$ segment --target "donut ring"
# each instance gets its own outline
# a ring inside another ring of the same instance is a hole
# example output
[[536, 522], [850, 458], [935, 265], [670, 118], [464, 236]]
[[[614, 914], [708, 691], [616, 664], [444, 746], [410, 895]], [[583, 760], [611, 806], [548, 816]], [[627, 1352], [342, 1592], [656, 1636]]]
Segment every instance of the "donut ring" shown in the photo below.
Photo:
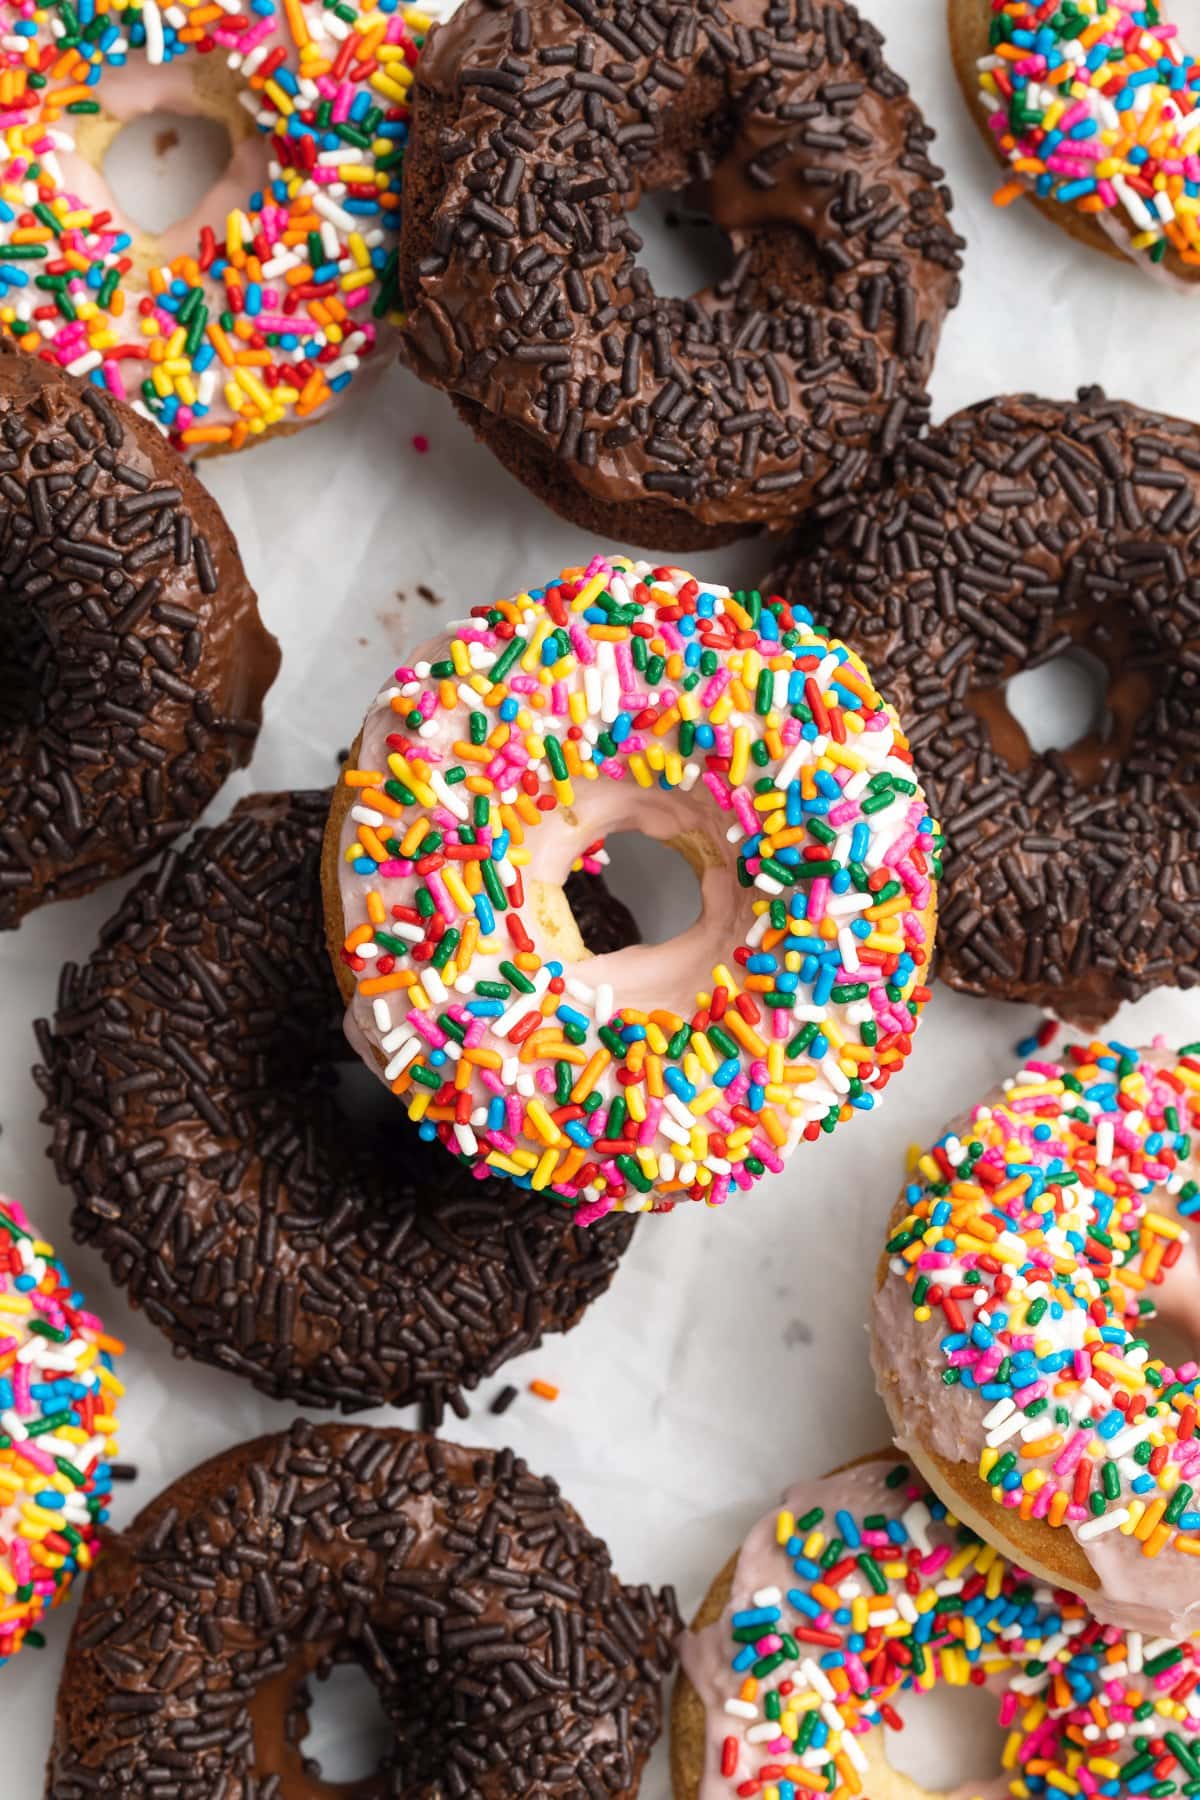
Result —
[[1151, 1355], [1143, 1334], [1155, 1311], [1182, 1324], [1194, 1342], [1200, 1327], [1200, 1268], [1189, 1222], [1200, 1208], [1200, 1044], [1175, 1053], [1099, 1043], [1070, 1046], [1058, 1060], [1034, 1060], [921, 1157], [892, 1215], [873, 1310], [872, 1353], [876, 1377], [900, 1446], [956, 1513], [1031, 1572], [1081, 1594], [1098, 1618], [1151, 1635], [1183, 1638], [1200, 1625], [1200, 1440], [1195, 1436], [1200, 1369], [1192, 1360], [1173, 1370]]
[[[806, 610], [622, 557], [598, 557], [546, 585], [484, 607], [418, 655], [376, 698], [334, 798], [323, 873], [326, 915], [352, 1043], [422, 1125], [458, 1157], [570, 1202], [580, 1221], [692, 1199], [715, 1205], [781, 1167], [796, 1145], [869, 1108], [909, 1054], [932, 946], [939, 845], [899, 726], [859, 659], [814, 626]], [[588, 960], [561, 895], [565, 873], [623, 828], [675, 844], [701, 877], [702, 918], [674, 943]]]
[[1161, 276], [1192, 284], [1200, 278], [1200, 228], [1193, 203], [1200, 194], [1200, 164], [1192, 114], [1200, 95], [1200, 68], [1159, 5], [1150, 10], [1132, 0], [1082, 0], [1069, 11], [1024, 0], [997, 9], [985, 0], [948, 0], [951, 55], [965, 99], [989, 147], [1010, 176], [994, 196], [1000, 206], [1027, 195], [1041, 213], [1081, 243]]
[[[607, 1287], [631, 1238], [631, 1221], [613, 1220], [600, 1235], [578, 1231], [561, 1212], [496, 1180], [474, 1181], [398, 1119], [381, 1134], [348, 1123], [335, 1098], [337, 1066], [347, 1058], [320, 919], [318, 862], [329, 793], [254, 796], [146, 875], [110, 922], [89, 962], [63, 970], [56, 1019], [38, 1024], [42, 1085], [56, 1171], [74, 1195], [73, 1233], [102, 1253], [115, 1280], [182, 1352], [241, 1375], [272, 1396], [349, 1410], [375, 1404], [419, 1405], [435, 1425], [448, 1405], [465, 1412], [461, 1393], [548, 1333], [569, 1330]], [[583, 903], [602, 948], [627, 941], [628, 916], [607, 896], [603, 907]]]
[[41, 1644], [39, 1626], [45, 1615], [65, 1599], [77, 1574], [93, 1566], [112, 1488], [111, 1458], [116, 1452], [116, 1405], [124, 1390], [113, 1366], [124, 1345], [106, 1334], [100, 1320], [88, 1310], [50, 1244], [37, 1233], [19, 1204], [0, 1194], [0, 1527], [0, 1667], [27, 1643]]
[[105, 395], [0, 344], [0, 576], [5, 588], [0, 613], [0, 929], [15, 927], [28, 912], [49, 901], [78, 896], [145, 861], [204, 810], [233, 769], [249, 760], [260, 724], [262, 700], [278, 669], [279, 647], [263, 627], [230, 530], [214, 500], [147, 424]]
[[60, 1686], [46, 1794], [59, 1799], [172, 1791], [182, 1800], [249, 1800], [250, 1795], [327, 1796], [332, 1790], [302, 1757], [310, 1679], [352, 1660], [368, 1674], [395, 1729], [394, 1745], [368, 1784], [372, 1794], [453, 1794], [467, 1800], [604, 1795], [633, 1800], [644, 1761], [661, 1728], [661, 1680], [673, 1662], [671, 1643], [679, 1624], [672, 1593], [621, 1584], [603, 1542], [591, 1535], [552, 1481], [534, 1476], [511, 1451], [470, 1450], [411, 1433], [300, 1422], [284, 1433], [228, 1449], [171, 1484], [115, 1542], [85, 1594]]
[[[78, 13], [41, 0], [5, 0], [6, 24], [0, 55], [0, 322], [28, 349], [136, 405], [188, 454], [212, 453], [300, 427], [327, 411], [394, 332], [400, 187], [412, 70], [428, 19], [395, 0], [373, 9], [350, 0], [256, 0], [245, 6], [186, 0], [165, 7], [156, 0], [85, 0]], [[104, 154], [124, 122], [157, 107], [218, 119], [234, 146], [230, 168], [188, 218], [155, 236], [123, 217], [103, 173]]]
[[[871, 659], [883, 690], [911, 724], [910, 741], [940, 812], [948, 842], [939, 936], [939, 974], [960, 990], [1039, 1005], [1091, 1030], [1105, 1023], [1122, 1004], [1169, 982], [1188, 989], [1200, 984], [1200, 616], [1190, 574], [1200, 549], [1200, 429], [1117, 401], [1091, 388], [1065, 404], [1025, 396], [994, 399], [959, 413], [901, 456], [894, 489], [865, 499], [812, 556], [805, 545], [775, 580]], [[1074, 645], [1081, 646], [1108, 666], [1111, 727], [1066, 750], [1035, 755], [1004, 700], [1006, 682]]]
[[1196, 1777], [1197, 1721], [1186, 1700], [1200, 1673], [1200, 1653], [1194, 1643], [1162, 1647], [1096, 1622], [1073, 1595], [1038, 1583], [967, 1531], [895, 1455], [880, 1453], [790, 1489], [716, 1578], [680, 1648], [682, 1667], [671, 1706], [673, 1800], [787, 1793], [869, 1794], [873, 1800], [945, 1800], [891, 1767], [887, 1745], [921, 1696], [981, 1685], [993, 1694], [1006, 1737], [1002, 1769], [978, 1770], [954, 1794], [1126, 1793], [1147, 1766], [1164, 1793], [1181, 1794]]
[[[883, 55], [881, 35], [842, 0], [802, 10], [725, 0], [698, 10], [691, 0], [672, 0], [649, 11], [634, 0], [544, 0], [507, 11], [469, 0], [433, 34], [419, 65], [400, 261], [410, 363], [424, 379], [451, 392], [457, 410], [506, 466], [557, 511], [603, 541], [636, 541], [674, 552], [721, 545], [762, 527], [780, 531], [802, 512], [837, 513], [903, 437], [928, 419], [927, 381], [944, 316], [957, 300], [961, 242], [948, 225], [949, 195], [928, 150], [934, 136]], [[733, 269], [717, 287], [684, 301], [659, 296], [636, 259], [642, 240], [624, 217], [645, 192], [690, 186], [732, 244]]]

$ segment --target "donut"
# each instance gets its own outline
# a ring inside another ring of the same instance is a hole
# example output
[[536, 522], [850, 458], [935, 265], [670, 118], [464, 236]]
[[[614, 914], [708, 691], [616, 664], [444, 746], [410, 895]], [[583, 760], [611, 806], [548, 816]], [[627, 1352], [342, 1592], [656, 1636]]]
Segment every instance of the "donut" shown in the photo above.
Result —
[[84, 1595], [61, 1682], [46, 1792], [49, 1800], [166, 1792], [183, 1800], [325, 1796], [335, 1792], [302, 1755], [310, 1681], [349, 1661], [365, 1670], [394, 1729], [393, 1745], [362, 1793], [446, 1794], [469, 1800], [590, 1795], [633, 1800], [644, 1761], [661, 1728], [661, 1687], [678, 1623], [673, 1594], [619, 1581], [604, 1542], [591, 1534], [551, 1480], [534, 1475], [511, 1451], [468, 1450], [421, 1434], [299, 1422], [286, 1431], [226, 1450], [171, 1484], [115, 1542]]
[[[794, 1146], [871, 1107], [910, 1051], [933, 940], [940, 845], [898, 721], [857, 656], [816, 628], [804, 608], [621, 556], [599, 556], [537, 588], [481, 607], [398, 670], [373, 703], [332, 806], [322, 878], [330, 939], [351, 1041], [422, 1127], [462, 1160], [568, 1202], [579, 1222], [696, 1199], [715, 1206], [781, 1168]], [[630, 829], [671, 844], [691, 862], [701, 885], [701, 920], [672, 943], [588, 959], [561, 892], [566, 871], [602, 852], [605, 834]]]
[[[929, 150], [934, 135], [884, 55], [881, 35], [843, 0], [791, 8], [757, 0], [662, 0], [542, 0], [508, 9], [470, 0], [434, 32], [418, 64], [400, 250], [400, 289], [408, 314], [404, 353], [420, 377], [449, 392], [458, 411], [505, 466], [554, 509], [598, 538], [676, 552], [721, 545], [761, 528], [780, 531], [806, 510], [825, 516], [844, 510], [902, 438], [928, 420], [927, 383], [942, 323], [958, 297], [961, 242], [949, 225], [950, 196]], [[686, 189], [727, 237], [732, 265], [719, 283], [685, 300], [659, 295], [638, 257], [643, 242], [628, 214], [646, 192]]]
[[891, 1218], [873, 1305], [872, 1353], [877, 1382], [900, 1446], [957, 1515], [1029, 1570], [1081, 1594], [1097, 1618], [1151, 1635], [1183, 1638], [1200, 1625], [1200, 1441], [1195, 1434], [1200, 1368], [1192, 1359], [1173, 1367], [1153, 1352], [1153, 1319], [1175, 1320], [1194, 1342], [1200, 1322], [1200, 1266], [1191, 1221], [1200, 1210], [1200, 1043], [1175, 1052], [1093, 1041], [1029, 1063], [921, 1156]]
[[967, 1529], [901, 1460], [881, 1452], [819, 1479], [799, 1483], [759, 1522], [713, 1583], [680, 1647], [681, 1670], [672, 1704], [671, 1753], [673, 1800], [788, 1800], [813, 1793], [887, 1800], [946, 1800], [892, 1767], [887, 1750], [926, 1697], [950, 1731], [955, 1696], [971, 1685], [994, 1695], [1002, 1745], [999, 1767], [980, 1766], [955, 1796], [1186, 1795], [1197, 1782], [1200, 1722], [1190, 1698], [1200, 1678], [1200, 1652], [1194, 1642], [1164, 1645], [1095, 1621], [1076, 1597], [1027, 1575]]
[[[233, 449], [321, 418], [394, 333], [399, 208], [413, 62], [429, 21], [397, 0], [375, 5], [311, 0], [186, 0], [170, 7], [153, 0], [85, 0], [67, 13], [43, 0], [5, 0], [0, 65], [0, 320], [22, 346], [143, 410], [188, 455]], [[214, 119], [226, 128], [233, 154], [228, 168], [189, 217], [158, 235], [145, 232], [122, 213], [104, 174], [104, 155], [126, 121], [156, 109]]]
[[[881, 688], [910, 724], [910, 742], [948, 837], [939, 937], [939, 974], [961, 991], [1036, 1004], [1089, 1031], [1104, 1025], [1122, 1004], [1167, 983], [1190, 989], [1200, 984], [1200, 606], [1191, 573], [1200, 547], [1200, 428], [1115, 401], [1090, 388], [1069, 404], [1023, 396], [993, 399], [958, 414], [902, 454], [894, 489], [862, 501], [853, 520], [838, 521], [818, 548], [802, 544], [773, 579], [871, 659]], [[1069, 749], [1036, 754], [1006, 703], [1007, 682], [1078, 645], [1108, 669], [1107, 724]]]
[[[632, 1235], [633, 1220], [612, 1220], [601, 1233], [583, 1233], [561, 1209], [494, 1178], [477, 1179], [421, 1140], [397, 1107], [377, 1126], [345, 1109], [338, 1099], [339, 1069], [352, 1060], [341, 1033], [341, 1001], [328, 965], [320, 910], [319, 846], [331, 798], [327, 790], [243, 799], [227, 823], [200, 833], [144, 876], [103, 931], [90, 960], [63, 970], [55, 1019], [38, 1024], [41, 1084], [56, 1174], [74, 1195], [73, 1232], [101, 1252], [116, 1282], [183, 1353], [246, 1377], [269, 1396], [349, 1410], [375, 1404], [418, 1405], [435, 1426], [448, 1406], [465, 1413], [463, 1393], [549, 1332], [569, 1330], [609, 1284]], [[630, 940], [629, 916], [601, 891], [580, 901], [578, 879], [572, 888], [593, 942], [605, 949]]]
[[39, 1235], [19, 1203], [0, 1194], [0, 1667], [24, 1647], [44, 1642], [39, 1626], [47, 1613], [66, 1599], [75, 1576], [94, 1565], [112, 1486], [111, 1458], [116, 1448], [116, 1407], [124, 1390], [113, 1366], [123, 1347], [88, 1309], [50, 1244]]
[[970, 111], [1007, 175], [994, 200], [1002, 207], [1028, 195], [1041, 213], [1084, 245], [1134, 263], [1149, 274], [1191, 284], [1200, 277], [1200, 145], [1194, 113], [1200, 98], [1200, 69], [1161, 4], [1147, 5], [1144, 0], [1078, 0], [1065, 7], [1038, 0], [949, 0], [950, 43], [955, 69]]
[[80, 895], [146, 860], [205, 809], [232, 770], [248, 761], [260, 725], [262, 698], [278, 671], [278, 646], [262, 625], [234, 540], [216, 503], [153, 429], [109, 396], [0, 345], [0, 574], [6, 590], [0, 622], [0, 929], [11, 928], [45, 902]]

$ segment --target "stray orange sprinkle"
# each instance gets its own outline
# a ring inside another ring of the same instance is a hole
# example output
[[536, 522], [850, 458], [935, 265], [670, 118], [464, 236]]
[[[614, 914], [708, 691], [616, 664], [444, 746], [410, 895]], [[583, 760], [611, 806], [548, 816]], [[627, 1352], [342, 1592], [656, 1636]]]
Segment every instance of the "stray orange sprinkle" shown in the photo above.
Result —
[[544, 1380], [536, 1379], [529, 1382], [529, 1391], [539, 1398], [551, 1402], [555, 1401], [559, 1398], [560, 1390], [558, 1386]]

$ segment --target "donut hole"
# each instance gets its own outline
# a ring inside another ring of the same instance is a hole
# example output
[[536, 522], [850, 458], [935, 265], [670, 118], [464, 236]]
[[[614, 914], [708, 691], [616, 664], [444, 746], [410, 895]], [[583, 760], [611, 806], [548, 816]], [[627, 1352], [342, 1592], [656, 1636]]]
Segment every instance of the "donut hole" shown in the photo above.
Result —
[[345, 1045], [343, 1054], [339, 1045], [337, 1059], [329, 1065], [326, 1078], [337, 1114], [351, 1129], [352, 1141], [382, 1148], [387, 1139], [403, 1138], [411, 1132], [404, 1109], [397, 1107], [396, 1099], [374, 1070], [358, 1057]]
[[652, 946], [671, 942], [696, 923], [702, 912], [702, 896], [696, 872], [686, 858], [671, 844], [633, 832], [617, 832], [605, 838], [605, 849], [610, 859], [604, 873], [609, 891], [629, 908], [640, 929], [643, 944]]
[[[888, 1731], [882, 1745], [889, 1768], [916, 1784], [917, 1790], [937, 1794], [977, 1792], [981, 1786], [993, 1785], [1001, 1768], [1005, 1734], [998, 1722], [998, 1696], [984, 1688], [939, 1686], [926, 1692], [905, 1694], [891, 1700], [903, 1723], [903, 1729]], [[911, 1800], [906, 1792], [895, 1800]]]
[[394, 1734], [374, 1682], [358, 1662], [348, 1659], [318, 1672], [298, 1691], [297, 1702], [307, 1721], [300, 1746], [307, 1776], [327, 1790], [349, 1794], [360, 1784], [369, 1782], [392, 1751]]
[[691, 204], [676, 191], [662, 190], [644, 194], [638, 206], [626, 216], [626, 223], [641, 240], [640, 248], [633, 246], [639, 266], [647, 273], [659, 298], [685, 299], [716, 287], [726, 279], [734, 265], [734, 251], [728, 236], [706, 212]]
[[103, 174], [122, 213], [144, 232], [158, 236], [194, 212], [230, 166], [234, 148], [225, 122], [209, 115], [185, 115], [158, 109], [130, 120], [118, 130], [103, 157]]
[[1010, 715], [1022, 729], [1030, 749], [1039, 756], [1051, 751], [1068, 751], [1087, 741], [1107, 742], [1113, 731], [1113, 717], [1108, 703], [1111, 679], [1107, 664], [1082, 646], [1074, 646], [1013, 676], [1005, 686], [1005, 703]]

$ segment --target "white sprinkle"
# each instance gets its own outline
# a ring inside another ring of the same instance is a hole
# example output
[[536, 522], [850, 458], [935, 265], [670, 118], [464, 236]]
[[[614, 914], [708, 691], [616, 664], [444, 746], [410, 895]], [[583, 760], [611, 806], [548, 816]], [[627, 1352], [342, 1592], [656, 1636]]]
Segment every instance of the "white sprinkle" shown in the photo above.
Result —
[[923, 1556], [930, 1554], [931, 1546], [928, 1533], [931, 1520], [931, 1516], [928, 1506], [923, 1502], [918, 1501], [909, 1506], [902, 1515], [902, 1523], [909, 1537]]
[[421, 984], [429, 998], [436, 1003], [444, 1003], [449, 997], [449, 992], [439, 972], [433, 969], [432, 965], [426, 964], [421, 971]]
[[142, 15], [146, 41], [145, 50], [147, 61], [153, 65], [162, 65], [164, 53], [164, 36], [162, 14], [155, 0], [144, 0]]
[[414, 1034], [385, 1067], [384, 1076], [389, 1082], [394, 1080], [420, 1052], [422, 1040]]
[[1082, 1543], [1086, 1543], [1109, 1533], [1128, 1521], [1130, 1515], [1127, 1508], [1120, 1508], [1115, 1511], [1087, 1521], [1076, 1529], [1077, 1540]]

